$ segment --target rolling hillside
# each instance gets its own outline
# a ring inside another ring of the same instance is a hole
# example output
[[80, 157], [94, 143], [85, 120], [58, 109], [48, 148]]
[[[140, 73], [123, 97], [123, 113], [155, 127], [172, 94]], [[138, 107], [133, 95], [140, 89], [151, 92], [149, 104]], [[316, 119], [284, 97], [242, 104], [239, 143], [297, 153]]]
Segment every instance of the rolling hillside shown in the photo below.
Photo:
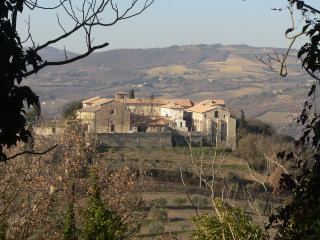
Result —
[[[61, 107], [71, 101], [96, 96], [111, 97], [117, 91], [128, 91], [133, 88], [137, 96], [148, 96], [152, 94], [157, 97], [178, 97], [189, 98], [193, 100], [200, 100], [208, 98], [221, 98], [228, 102], [231, 109], [236, 113], [244, 109], [248, 117], [259, 117], [264, 120], [270, 121], [283, 129], [290, 120], [284, 122], [283, 117], [296, 115], [300, 110], [298, 103], [302, 102], [307, 90], [308, 78], [301, 69], [294, 52], [289, 57], [288, 62], [289, 76], [284, 79], [257, 60], [255, 56], [264, 56], [273, 52], [273, 49], [263, 48], [256, 48], [244, 45], [225, 46], [216, 44], [212, 45], [173, 46], [167, 48], [145, 49], [130, 49], [114, 50], [96, 53], [78, 62], [65, 66], [48, 68], [29, 78], [25, 83], [31, 86], [40, 95], [43, 111], [48, 116], [58, 116]], [[49, 48], [42, 52], [43, 59], [64, 59], [64, 52], [53, 48]], [[286, 51], [283, 49], [275, 49], [280, 53]], [[75, 53], [68, 53], [70, 57]], [[268, 115], [268, 111], [274, 113]], [[282, 113], [287, 111], [287, 115]]]

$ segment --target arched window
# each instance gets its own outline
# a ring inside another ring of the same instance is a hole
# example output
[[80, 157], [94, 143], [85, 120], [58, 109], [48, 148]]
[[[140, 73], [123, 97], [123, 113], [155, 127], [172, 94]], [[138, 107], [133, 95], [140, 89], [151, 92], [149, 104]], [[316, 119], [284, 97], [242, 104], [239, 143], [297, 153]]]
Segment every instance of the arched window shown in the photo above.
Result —
[[216, 118], [220, 117], [219, 116], [219, 115], [218, 111], [215, 111], [214, 116]]
[[116, 132], [116, 125], [115, 121], [110, 121], [109, 128], [109, 132], [111, 133]]

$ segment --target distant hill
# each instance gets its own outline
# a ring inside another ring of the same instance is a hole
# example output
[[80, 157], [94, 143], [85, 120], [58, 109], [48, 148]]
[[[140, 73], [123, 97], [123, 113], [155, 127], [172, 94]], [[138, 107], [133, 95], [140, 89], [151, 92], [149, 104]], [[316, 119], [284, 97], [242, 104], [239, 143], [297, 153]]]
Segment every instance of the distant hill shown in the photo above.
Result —
[[68, 51], [66, 53], [64, 52], [66, 51], [51, 47], [47, 47], [39, 51], [39, 54], [43, 60], [54, 61], [65, 58], [65, 53], [69, 58], [75, 56], [76, 56], [76, 54]]
[[[256, 56], [262, 57], [273, 53], [273, 49], [252, 47], [245, 45], [201, 45], [175, 46], [165, 48], [143, 49], [123, 49], [94, 53], [88, 57], [72, 64], [44, 69], [25, 82], [30, 85], [37, 91], [43, 103], [43, 110], [50, 116], [58, 116], [62, 106], [71, 101], [96, 96], [111, 97], [117, 91], [128, 91], [133, 87], [136, 96], [148, 96], [152, 94], [157, 97], [182, 97], [197, 100], [212, 98], [221, 98], [229, 102], [229, 106], [237, 113], [241, 109], [247, 110], [249, 115], [253, 117], [259, 117], [270, 111], [278, 111], [284, 101], [286, 93], [295, 94], [301, 96], [294, 101], [298, 101], [305, 95], [294, 92], [305, 89], [307, 78], [296, 58], [296, 52], [292, 52], [288, 59], [288, 68], [290, 72], [288, 78], [283, 78], [257, 60]], [[47, 48], [40, 53], [43, 59], [54, 60], [65, 58], [64, 51], [53, 48]], [[248, 96], [256, 96], [261, 99], [267, 98], [258, 106], [253, 103], [236, 100]], [[290, 116], [299, 112], [293, 107], [287, 109]], [[68, 58], [77, 54], [67, 52]], [[285, 52], [285, 49], [275, 49], [280, 53]], [[268, 95], [274, 93], [279, 96]], [[266, 118], [270, 120], [270, 115]]]

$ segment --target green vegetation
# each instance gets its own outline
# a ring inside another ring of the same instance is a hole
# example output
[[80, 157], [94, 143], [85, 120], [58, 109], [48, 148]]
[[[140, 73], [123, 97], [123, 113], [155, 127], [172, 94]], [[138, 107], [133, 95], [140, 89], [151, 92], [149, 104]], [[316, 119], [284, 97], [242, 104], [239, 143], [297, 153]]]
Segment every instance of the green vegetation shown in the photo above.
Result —
[[164, 226], [162, 221], [153, 221], [150, 223], [149, 232], [149, 233], [158, 235], [159, 234], [164, 232]]
[[76, 110], [81, 109], [82, 107], [82, 101], [74, 101], [68, 104], [62, 109], [61, 114], [64, 119], [75, 119], [76, 117]]
[[27, 112], [26, 110], [25, 118], [28, 123], [33, 123], [37, 121], [40, 116], [41, 113], [39, 108], [35, 107], [31, 107]]
[[228, 203], [223, 203], [220, 199], [216, 199], [215, 202], [217, 210], [218, 210], [219, 216], [210, 216], [206, 214], [199, 217], [193, 219], [197, 226], [197, 229], [193, 236], [194, 239], [205, 240], [218, 240], [223, 239], [230, 240], [234, 239], [241, 240], [268, 240], [270, 236], [266, 233], [264, 233], [258, 225], [252, 224], [252, 219], [244, 213], [241, 208], [233, 207], [227, 204]]
[[135, 98], [134, 91], [132, 88], [129, 93], [129, 99], [134, 99]]
[[[277, 214], [270, 216], [270, 225], [277, 228], [278, 232], [275, 239], [279, 240], [300, 239], [319, 239], [320, 225], [319, 189], [320, 185], [319, 177], [320, 161], [320, 157], [319, 153], [320, 147], [320, 128], [319, 113], [315, 108], [318, 98], [318, 87], [319, 79], [317, 76], [320, 70], [320, 66], [318, 60], [320, 56], [319, 47], [319, 39], [320, 35], [319, 31], [320, 23], [318, 20], [320, 14], [320, 10], [312, 7], [306, 4], [302, 1], [289, 0], [290, 6], [296, 5], [297, 9], [301, 11], [301, 15], [305, 17], [305, 26], [302, 26], [301, 35], [307, 37], [306, 43], [302, 46], [298, 52], [297, 57], [302, 60], [302, 67], [312, 78], [312, 84], [309, 91], [308, 96], [315, 96], [310, 99], [308, 98], [297, 121], [304, 126], [304, 131], [299, 141], [304, 150], [312, 149], [313, 156], [308, 159], [302, 159], [290, 150], [279, 152], [277, 158], [288, 161], [289, 160], [295, 162], [298, 171], [295, 175], [287, 173], [282, 174], [281, 183], [281, 187], [294, 192], [293, 198], [280, 208]], [[288, 74], [286, 67], [280, 73], [283, 77]], [[292, 29], [288, 29], [286, 35], [291, 34]], [[313, 14], [305, 14], [311, 11]]]
[[[318, 112], [314, 112], [316, 99], [306, 102], [298, 121], [305, 126], [304, 133], [296, 144], [287, 136], [276, 135], [273, 127], [260, 121], [246, 118], [242, 110], [239, 123], [237, 151], [226, 153], [224, 149], [210, 147], [204, 148], [162, 148], [130, 150], [124, 154], [121, 149], [102, 153], [98, 152], [97, 139], [82, 132], [80, 126], [69, 126], [60, 142], [59, 148], [51, 155], [31, 154], [25, 150], [25, 146], [19, 146], [12, 152], [18, 156], [18, 161], [1, 166], [0, 190], [1, 194], [0, 229], [0, 239], [36, 239], [41, 238], [97, 240], [122, 239], [139, 230], [142, 224], [150, 223], [149, 229], [150, 237], [161, 234], [172, 237], [190, 231], [194, 239], [250, 239], [264, 240], [270, 238], [269, 234], [263, 231], [243, 209], [230, 204], [238, 201], [239, 205], [254, 202], [261, 219], [270, 214], [270, 226], [277, 229], [275, 240], [302, 239], [311, 240], [319, 238], [320, 230], [320, 172], [320, 117]], [[0, 161], [8, 160], [4, 148], [16, 145], [18, 141], [27, 142], [30, 134], [25, 128], [27, 121], [32, 122], [39, 112], [24, 113], [24, 100], [28, 106], [39, 108], [38, 97], [27, 87], [20, 85], [22, 79], [48, 65], [47, 61], [43, 62], [36, 52], [46, 45], [24, 51], [15, 28], [16, 14], [23, 11], [23, 1], [5, 1], [0, 4], [0, 17], [4, 25], [0, 46], [6, 49], [0, 65], [0, 99], [4, 109], [0, 119], [5, 119], [0, 126]], [[197, 81], [196, 85], [186, 84], [191, 91], [214, 88], [218, 91], [227, 86], [229, 93], [239, 94], [238, 81], [247, 82], [243, 89], [250, 91], [262, 91], [260, 101], [265, 107], [262, 112], [270, 109], [270, 103], [263, 100], [281, 99], [287, 90], [271, 93], [265, 92], [255, 73], [262, 74], [266, 69], [252, 65], [248, 68], [239, 66], [239, 62], [251, 63], [245, 55], [237, 54], [237, 49], [231, 49], [225, 54], [205, 45], [200, 45], [196, 63], [191, 53], [189, 63], [176, 63], [172, 66], [145, 69], [156, 79], [158, 75], [167, 75], [162, 83], [144, 84], [147, 88], [160, 87], [171, 81], [171, 88], [175, 88], [185, 81]], [[297, 53], [302, 60], [303, 67], [315, 81], [319, 81], [320, 60], [320, 22], [308, 16], [302, 32], [311, 39]], [[169, 190], [175, 194], [170, 200], [163, 196], [152, 199], [151, 204], [145, 204], [140, 193], [148, 188], [154, 191]], [[280, 205], [278, 213], [273, 213], [272, 192], [292, 194], [291, 199]], [[290, 5], [295, 3], [304, 16], [310, 10], [317, 16], [320, 12], [301, 1], [289, 0]], [[75, 118], [75, 111], [80, 105], [72, 103], [63, 110], [65, 118]], [[67, 206], [71, 181], [77, 183], [76, 189], [78, 198]], [[290, 82], [283, 84], [274, 76], [268, 82], [267, 87], [292, 86]], [[190, 227], [186, 221], [194, 210], [200, 216], [193, 218], [197, 228]], [[77, 224], [74, 203], [80, 210], [83, 222]], [[222, 83], [208, 78], [218, 69]], [[312, 84], [308, 96], [316, 96], [317, 84]], [[239, 98], [248, 103], [257, 96], [245, 95]], [[164, 233], [169, 225], [183, 230]], [[70, 71], [68, 77], [84, 77], [90, 74], [77, 74]], [[91, 169], [91, 188], [87, 185], [88, 169]], [[39, 146], [35, 145], [35, 149], [41, 151], [47, 148], [48, 143]], [[172, 47], [168, 49], [176, 54], [180, 47]], [[136, 186], [140, 178], [150, 180]], [[282, 67], [281, 76], [287, 76], [286, 68]], [[243, 190], [241, 194], [242, 199], [237, 199], [239, 189]], [[198, 206], [187, 202], [186, 195]], [[223, 196], [223, 200], [213, 198], [219, 194]], [[234, 78], [234, 70], [242, 76]], [[160, 183], [156, 189], [150, 182]], [[183, 70], [183, 77], [175, 76]], [[65, 221], [61, 217], [66, 208]], [[150, 216], [143, 215], [150, 209]], [[131, 74], [134, 70], [130, 69], [126, 72]], [[94, 14], [94, 19], [101, 19]], [[294, 30], [288, 29], [287, 34]], [[214, 57], [209, 56], [210, 50]]]
[[101, 197], [101, 188], [98, 177], [97, 173], [97, 169], [92, 168], [90, 177], [92, 182], [92, 192], [87, 211], [85, 211], [84, 216], [84, 226], [82, 230], [82, 236], [84, 240], [97, 240], [122, 239], [124, 234], [127, 230], [126, 225], [121, 222], [121, 218], [114, 212], [108, 210], [105, 203]]
[[62, 240], [76, 240], [78, 239], [78, 235], [76, 227], [75, 215], [74, 210], [74, 204], [72, 200], [68, 205], [65, 218], [65, 227], [63, 232], [63, 236]]

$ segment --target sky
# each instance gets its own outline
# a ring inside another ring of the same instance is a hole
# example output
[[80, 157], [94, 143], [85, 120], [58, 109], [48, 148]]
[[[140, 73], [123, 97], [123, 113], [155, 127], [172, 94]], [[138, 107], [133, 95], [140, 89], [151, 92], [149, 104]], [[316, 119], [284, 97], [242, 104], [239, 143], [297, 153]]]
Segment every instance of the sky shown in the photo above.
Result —
[[[174, 45], [205, 44], [244, 44], [257, 47], [280, 47], [284, 48], [289, 45], [289, 41], [285, 39], [284, 32], [291, 26], [290, 13], [286, 10], [287, 0], [169, 0], [155, 0], [154, 4], [148, 9], [140, 15], [130, 19], [122, 21], [111, 27], [100, 28], [94, 32], [96, 43], [108, 42], [110, 45], [103, 50], [130, 48], [149, 48], [166, 47]], [[56, 18], [56, 12], [52, 11], [46, 11], [36, 12], [24, 11], [23, 15], [19, 17], [19, 25], [18, 29], [22, 39], [26, 36], [27, 25], [25, 23], [29, 15], [31, 22], [31, 32], [36, 43], [42, 43], [61, 34], [62, 30], [58, 26]], [[67, 50], [79, 53], [84, 52], [83, 35], [77, 34], [73, 38], [53, 46], [61, 49], [65, 47]], [[72, 23], [68, 17], [62, 12], [58, 12], [61, 24], [66, 28], [70, 27]], [[302, 27], [304, 22], [300, 15], [296, 14], [295, 22], [297, 26]], [[305, 2], [316, 7], [320, 5], [316, 0], [305, 1]], [[281, 8], [285, 11], [272, 11], [271, 8]], [[118, 0], [118, 2], [129, 2], [129, 0]], [[298, 48], [302, 42], [298, 42], [295, 46]]]

